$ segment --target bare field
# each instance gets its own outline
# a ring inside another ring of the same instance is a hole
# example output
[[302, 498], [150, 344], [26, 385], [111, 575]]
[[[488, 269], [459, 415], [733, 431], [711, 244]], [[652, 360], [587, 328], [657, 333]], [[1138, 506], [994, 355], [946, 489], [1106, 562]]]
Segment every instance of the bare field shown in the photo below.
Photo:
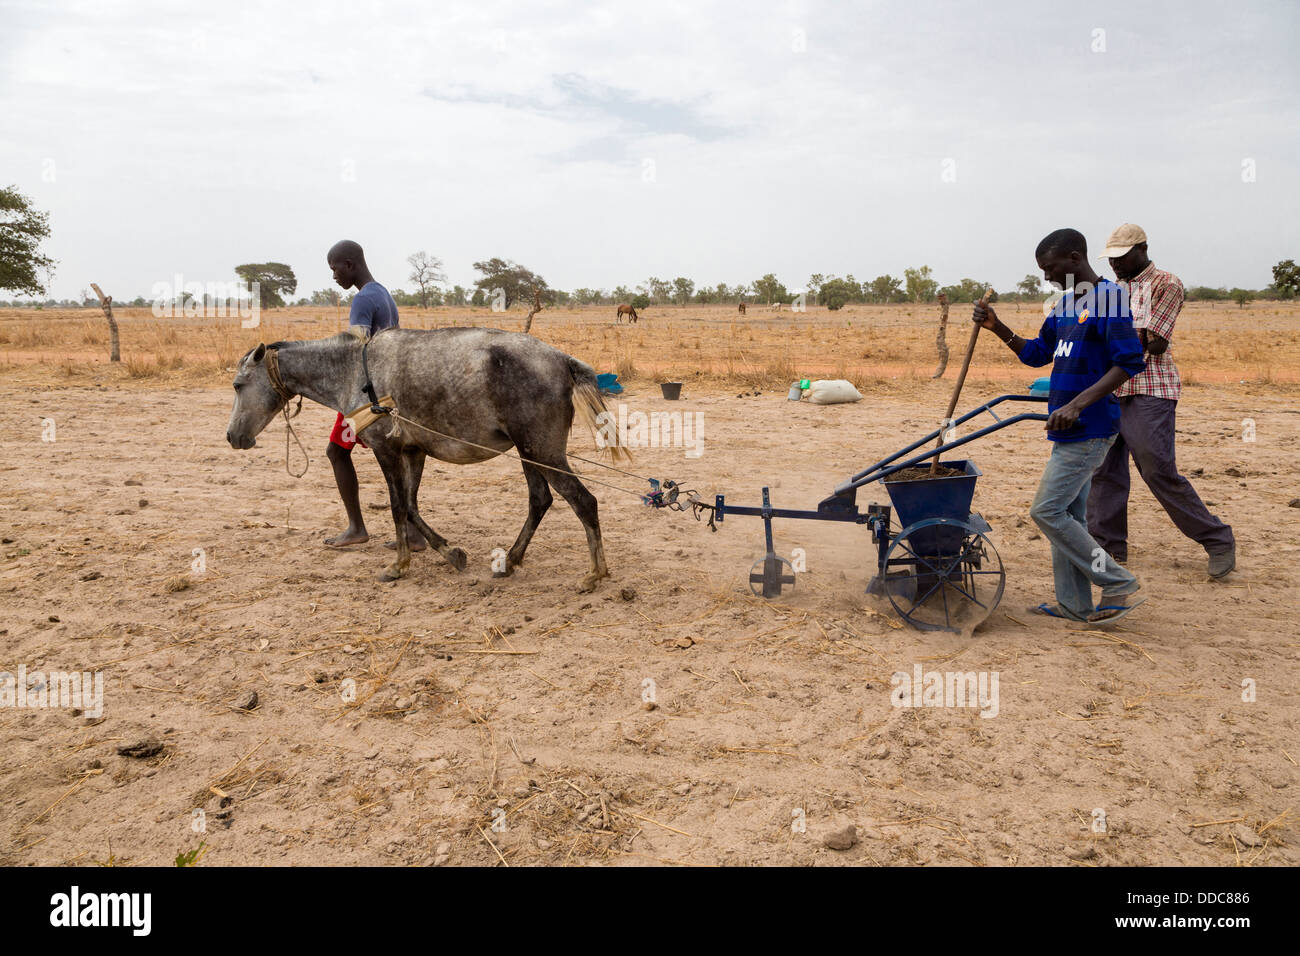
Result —
[[[651, 307], [637, 325], [615, 324], [613, 306], [544, 310], [533, 323], [534, 334], [604, 370], [620, 371], [624, 380], [668, 378], [777, 388], [801, 376], [842, 377], [867, 383], [907, 378], [928, 381], [936, 365], [937, 305], [850, 305], [835, 313], [819, 307], [798, 314], [754, 304], [743, 317], [731, 306]], [[137, 378], [170, 377], [181, 382], [223, 381], [226, 369], [257, 342], [322, 337], [343, 329], [347, 321], [347, 308], [293, 307], [263, 311], [258, 329], [242, 329], [238, 318], [155, 318], [149, 309], [115, 309], [122, 335], [122, 357]], [[1300, 384], [1300, 302], [1260, 302], [1241, 309], [1229, 303], [1189, 303], [1180, 317], [1174, 355], [1189, 383]], [[54, 365], [67, 375], [92, 372], [108, 358], [108, 327], [99, 309], [43, 311], [0, 309], [0, 367], [36, 363]], [[401, 310], [404, 327], [482, 326], [519, 329], [524, 317], [516, 308], [502, 315], [487, 308]], [[990, 336], [986, 335], [971, 373], [972, 379], [1018, 381], [1035, 375]], [[1035, 334], [1043, 318], [1038, 304], [998, 304], [999, 316], [1022, 333]], [[951, 307], [948, 342], [958, 365], [969, 334], [970, 305], [956, 304]]]
[[[356, 454], [372, 542], [346, 553], [321, 546], [343, 519], [323, 451], [333, 412], [309, 405], [298, 420], [313, 466], [300, 482], [285, 475], [283, 430], [272, 424], [251, 452], [233, 452], [223, 439], [230, 407], [229, 368], [256, 341], [329, 335], [347, 318], [306, 308], [264, 313], [262, 329], [239, 330], [237, 320], [155, 320], [147, 310], [122, 310], [123, 365], [108, 366], [106, 325], [97, 310], [51, 313], [0, 311], [3, 446], [0, 670], [103, 670], [106, 687], [102, 721], [63, 710], [0, 709], [0, 864], [163, 864], [204, 844], [201, 864], [609, 864], [1296, 865], [1300, 860], [1296, 810], [1300, 668], [1297, 430], [1300, 306], [1258, 303], [1249, 308], [1189, 306], [1174, 351], [1189, 386], [1180, 407], [1180, 465], [1238, 534], [1239, 570], [1221, 584], [1207, 579], [1203, 551], [1179, 535], [1135, 475], [1130, 558], [1151, 599], [1121, 626], [1101, 633], [1027, 615], [1026, 607], [1051, 597], [1049, 554], [1027, 514], [1047, 448], [1036, 425], [998, 432], [970, 450], [983, 470], [973, 507], [989, 521], [1008, 577], [1001, 608], [972, 636], [916, 632], [863, 592], [872, 566], [865, 528], [778, 521], [777, 550], [805, 549], [809, 566], [792, 594], [770, 604], [750, 595], [746, 573], [762, 551], [762, 522], [730, 517], [715, 534], [687, 515], [647, 510], [632, 496], [595, 484], [613, 577], [588, 596], [575, 593], [587, 559], [580, 525], [567, 507], [552, 508], [513, 578], [491, 578], [489, 552], [514, 540], [527, 508], [517, 461], [427, 466], [421, 503], [428, 522], [471, 556], [461, 574], [428, 552], [414, 556], [409, 578], [379, 586], [391, 529], [380, 472], [367, 452]], [[953, 307], [948, 378], [932, 382], [934, 307], [857, 307], [797, 316], [728, 309], [653, 309], [637, 327], [614, 326], [612, 309], [542, 312], [533, 331], [602, 370], [623, 370], [632, 409], [703, 412], [705, 453], [687, 460], [680, 449], [642, 449], [632, 470], [752, 505], [766, 483], [779, 506], [811, 508], [843, 478], [936, 427], [969, 329], [966, 307]], [[915, 668], [999, 673], [997, 717], [958, 707], [891, 707], [890, 675]], [[982, 342], [960, 406], [965, 409], [1038, 376], [993, 341]], [[790, 379], [831, 373], [854, 379], [867, 400], [826, 409], [784, 401]], [[405, 326], [520, 324], [517, 313], [438, 309], [402, 315]], [[862, 839], [845, 852], [826, 848], [822, 837], [851, 821]], [[1042, 314], [1029, 305], [999, 309], [1010, 325], [1029, 332]], [[681, 403], [664, 403], [654, 382], [669, 377], [687, 382]], [[117, 751], [146, 740], [162, 750], [141, 759]], [[590, 455], [591, 437], [574, 433], [574, 453]], [[642, 704], [648, 678], [658, 707]], [[858, 502], [885, 499], [870, 485]]]

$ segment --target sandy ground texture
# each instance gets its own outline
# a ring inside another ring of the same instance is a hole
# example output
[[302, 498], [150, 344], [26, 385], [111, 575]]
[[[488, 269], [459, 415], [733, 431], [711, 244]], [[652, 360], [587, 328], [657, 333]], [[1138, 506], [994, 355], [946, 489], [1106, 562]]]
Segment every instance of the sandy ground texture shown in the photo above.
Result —
[[[333, 412], [309, 405], [300, 419], [313, 464], [300, 482], [285, 475], [283, 430], [273, 424], [251, 452], [233, 452], [224, 441], [231, 391], [217, 386], [126, 388], [11, 368], [0, 414], [2, 669], [102, 671], [106, 682], [102, 717], [61, 709], [0, 708], [0, 864], [169, 864], [188, 851], [202, 864], [1212, 864], [1300, 864], [1296, 813], [1299, 671], [1296, 399], [1255, 385], [1190, 388], [1180, 407], [1182, 468], [1238, 533], [1240, 569], [1221, 584], [1207, 578], [1204, 552], [1179, 535], [1139, 481], [1132, 502], [1131, 564], [1151, 598], [1120, 627], [1101, 633], [1025, 613], [1051, 594], [1048, 550], [1026, 513], [1048, 447], [1036, 424], [1002, 431], [972, 449], [984, 473], [975, 495], [1008, 573], [1003, 604], [974, 635], [915, 632], [864, 590], [873, 563], [865, 528], [778, 521], [777, 550], [805, 549], [807, 566], [792, 593], [770, 604], [750, 594], [746, 576], [763, 549], [760, 520], [729, 518], [716, 534], [687, 515], [648, 510], [632, 495], [595, 485], [612, 575], [593, 595], [575, 591], [587, 560], [579, 522], [558, 499], [515, 577], [493, 579], [490, 552], [513, 542], [527, 505], [517, 461], [426, 468], [421, 504], [429, 523], [471, 555], [460, 574], [432, 553], [416, 554], [409, 578], [377, 585], [392, 527], [374, 458], [357, 453], [371, 543], [343, 553], [321, 546], [343, 519], [323, 451]], [[643, 449], [633, 470], [753, 505], [767, 483], [778, 506], [811, 508], [844, 477], [933, 428], [951, 383], [918, 381], [865, 390], [863, 403], [822, 408], [786, 402], [785, 392], [687, 387], [681, 403], [666, 404], [651, 385], [635, 385], [624, 397], [630, 408], [703, 414], [705, 451], [692, 460], [678, 448]], [[922, 670], [999, 674], [996, 717], [966, 706], [892, 707], [891, 674]], [[973, 380], [961, 405], [968, 408], [1004, 389]], [[885, 497], [868, 487], [860, 504]]]

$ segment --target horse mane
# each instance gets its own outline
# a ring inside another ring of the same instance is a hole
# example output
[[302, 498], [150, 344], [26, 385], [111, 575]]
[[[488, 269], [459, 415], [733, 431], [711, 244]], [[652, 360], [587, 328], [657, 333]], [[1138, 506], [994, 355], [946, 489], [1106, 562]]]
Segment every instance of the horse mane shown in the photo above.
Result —
[[347, 330], [335, 334], [321, 339], [307, 340], [283, 340], [265, 344], [267, 349], [290, 349], [317, 344], [343, 344], [358, 340], [364, 342], [368, 337], [365, 332], [358, 327], [349, 326]]

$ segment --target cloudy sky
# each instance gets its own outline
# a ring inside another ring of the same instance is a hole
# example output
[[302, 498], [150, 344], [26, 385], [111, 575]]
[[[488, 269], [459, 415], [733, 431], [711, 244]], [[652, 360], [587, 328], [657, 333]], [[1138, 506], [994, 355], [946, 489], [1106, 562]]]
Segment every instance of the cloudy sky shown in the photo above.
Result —
[[1043, 234], [1065, 224], [1083, 230], [1098, 250], [1112, 227], [1130, 220], [1148, 229], [1153, 259], [1193, 284], [1264, 287], [1276, 260], [1300, 257], [1299, 4], [1291, 2], [875, 2], [419, 2], [205, 3], [0, 1], [0, 184], [14, 184], [52, 214], [48, 253], [60, 261], [51, 292], [62, 299], [97, 281], [119, 299], [145, 294], [159, 281], [229, 281], [237, 262], [279, 260], [296, 269], [300, 295], [331, 284], [323, 254], [340, 237], [361, 241], [380, 282], [410, 289], [404, 257], [420, 248], [445, 259], [450, 280], [469, 285], [477, 258], [516, 258], [560, 288], [631, 286], [651, 276], [733, 284], [773, 271], [793, 290], [813, 272], [868, 278], [927, 263], [944, 283], [970, 276], [1008, 288], [1034, 268], [1032, 250]]

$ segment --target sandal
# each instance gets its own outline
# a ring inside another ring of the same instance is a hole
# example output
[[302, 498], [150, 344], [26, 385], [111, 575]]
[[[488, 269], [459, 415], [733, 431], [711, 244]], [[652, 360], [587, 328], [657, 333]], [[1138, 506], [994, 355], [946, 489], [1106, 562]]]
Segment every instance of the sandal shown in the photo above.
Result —
[[[1114, 603], [1099, 605], [1094, 613], [1088, 616], [1087, 623], [1092, 626], [1105, 626], [1123, 619], [1132, 611], [1144, 604], [1146, 599], [1142, 598], [1130, 603]], [[1112, 601], [1122, 601], [1129, 595], [1120, 595]]]
[[1085, 622], [1084, 618], [1074, 616], [1059, 606], [1045, 603], [1041, 603], [1036, 606], [1032, 606], [1028, 609], [1028, 613], [1077, 622]]

